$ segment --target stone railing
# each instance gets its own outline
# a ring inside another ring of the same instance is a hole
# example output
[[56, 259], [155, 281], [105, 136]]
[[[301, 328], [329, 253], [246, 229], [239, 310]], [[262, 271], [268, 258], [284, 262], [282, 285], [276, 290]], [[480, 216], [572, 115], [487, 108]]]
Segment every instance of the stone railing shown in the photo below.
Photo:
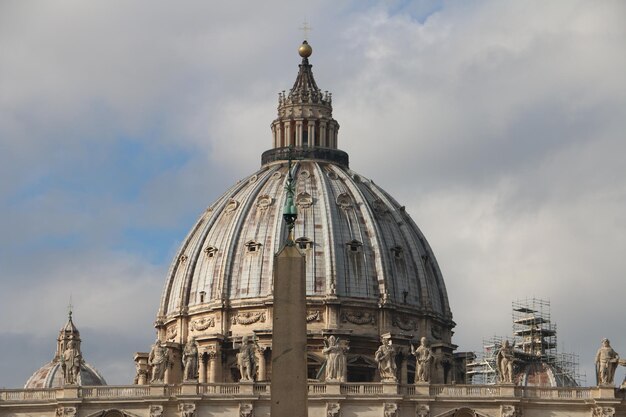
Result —
[[[488, 385], [403, 385], [376, 383], [338, 383], [308, 382], [308, 396], [313, 397], [331, 395], [349, 397], [400, 395], [406, 398], [417, 397], [426, 397], [446, 399], [465, 398], [502, 398], [509, 397], [524, 398], [585, 400], [615, 395], [611, 389], [604, 389], [601, 393], [600, 388], [590, 387], [555, 388]], [[271, 384], [267, 382], [251, 384], [224, 383], [206, 384], [106, 386], [92, 387], [79, 387], [71, 386], [53, 389], [16, 389], [0, 390], [0, 402], [47, 402], [71, 398], [82, 398], [90, 400], [125, 399], [131, 401], [151, 397], [165, 397], [169, 398], [188, 395], [201, 396], [271, 396]]]
[[85, 398], [133, 398], [149, 396], [150, 394], [150, 386], [143, 386], [135, 385], [133, 386], [119, 386], [85, 387], [81, 388], [80, 397]]
[[0, 390], [0, 401], [41, 401], [56, 400], [57, 396], [57, 389], [36, 389], [34, 390], [30, 389], [28, 390], [24, 389], [17, 389], [13, 390]]
[[593, 397], [592, 392], [593, 388], [587, 387], [550, 388], [534, 387], [516, 387], [515, 395], [516, 397], [553, 399], [588, 399]]
[[340, 385], [340, 393], [344, 395], [374, 395], [383, 393], [383, 384], [377, 383], [344, 383]]
[[430, 396], [439, 397], [496, 397], [500, 396], [500, 387], [496, 386], [466, 385], [431, 385], [429, 390]]

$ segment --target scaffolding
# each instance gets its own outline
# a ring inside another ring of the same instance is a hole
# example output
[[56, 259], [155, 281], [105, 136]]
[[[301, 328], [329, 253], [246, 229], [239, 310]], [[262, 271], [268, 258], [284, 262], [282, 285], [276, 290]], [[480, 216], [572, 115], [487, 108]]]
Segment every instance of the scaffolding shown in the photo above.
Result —
[[496, 357], [497, 353], [504, 341], [502, 337], [493, 335], [495, 336], [483, 340], [483, 351], [475, 354], [476, 359], [466, 365], [467, 369], [466, 374], [466, 383], [471, 384], [489, 385], [497, 383], [497, 372]]
[[549, 358], [553, 358], [556, 354], [556, 325], [551, 322], [550, 317], [550, 301], [531, 298], [533, 299], [517, 300], [512, 303], [513, 334], [516, 340], [516, 345], [523, 355], [529, 360], [537, 360], [544, 361]]
[[552, 370], [557, 386], [572, 386], [581, 385], [585, 379], [585, 375], [579, 373], [579, 360], [578, 355], [571, 353], [558, 353], [557, 348], [557, 325], [550, 320], [550, 301], [534, 298], [512, 301], [513, 339], [496, 336], [483, 340], [483, 351], [476, 354], [476, 359], [466, 365], [466, 383], [479, 384], [495, 384], [498, 380], [496, 357], [505, 340], [508, 340], [513, 349], [517, 364], [517, 368], [521, 369], [530, 364], [549, 366]]

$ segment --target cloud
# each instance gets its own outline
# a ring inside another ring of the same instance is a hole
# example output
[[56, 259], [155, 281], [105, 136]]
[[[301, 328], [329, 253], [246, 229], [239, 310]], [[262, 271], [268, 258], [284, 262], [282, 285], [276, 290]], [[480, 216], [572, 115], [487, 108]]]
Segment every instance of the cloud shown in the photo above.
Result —
[[[322, 2], [307, 5], [307, 20], [311, 22], [314, 72], [319, 86], [333, 92], [334, 115], [341, 125], [338, 145], [350, 153], [352, 168], [382, 185], [408, 209], [431, 242], [444, 274], [457, 327], [454, 341], [464, 350], [479, 350], [482, 337], [510, 333], [510, 301], [529, 296], [550, 298], [561, 341], [579, 353], [591, 384], [592, 357], [601, 337], [610, 336], [617, 351], [626, 341], [620, 331], [622, 281], [626, 192], [623, 133], [626, 129], [626, 57], [622, 52], [626, 30], [620, 19], [626, 7], [622, 2], [552, 2], [544, 4], [509, 2], [393, 2], [383, 4]], [[153, 336], [152, 324], [167, 266], [180, 242], [201, 211], [237, 180], [258, 168], [260, 153], [271, 145], [269, 124], [275, 116], [276, 92], [290, 88], [297, 71], [302, 6], [269, 1], [253, 13], [240, 13], [245, 3], [167, 2], [85, 2], [70, 1], [29, 3], [14, 1], [0, 5], [0, 194], [0, 317], [0, 321], [2, 368], [16, 370], [0, 376], [0, 386], [21, 386], [32, 370], [12, 364], [49, 361], [58, 329], [63, 323], [69, 291], [75, 299], [77, 323], [83, 332], [85, 355], [114, 385], [132, 380], [132, 352], [147, 349]]]

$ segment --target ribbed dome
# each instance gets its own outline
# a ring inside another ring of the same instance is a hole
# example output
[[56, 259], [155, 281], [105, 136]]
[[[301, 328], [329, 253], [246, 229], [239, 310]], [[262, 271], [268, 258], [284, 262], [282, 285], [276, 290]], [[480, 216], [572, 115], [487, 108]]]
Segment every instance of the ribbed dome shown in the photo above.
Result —
[[[43, 366], [32, 375], [25, 384], [25, 389], [42, 388], [52, 388], [61, 387], [64, 385], [63, 370], [59, 361], [52, 361]], [[81, 365], [80, 377], [82, 386], [98, 386], [107, 385], [102, 375], [91, 365], [87, 363]]]
[[553, 387], [577, 387], [578, 385], [576, 381], [568, 373], [554, 365], [549, 363], [537, 361], [538, 362], [533, 362], [523, 363], [516, 382], [517, 385], [524, 386]]
[[[300, 161], [294, 166], [297, 181], [296, 198], [299, 214], [294, 231], [297, 242], [306, 255], [307, 294], [311, 298], [339, 297], [395, 304], [451, 319], [444, 282], [434, 256], [421, 232], [403, 208], [383, 190], [372, 182], [344, 167], [323, 161]], [[281, 215], [288, 164], [277, 162], [266, 166], [238, 183], [206, 210], [185, 240], [171, 268], [160, 308], [160, 316], [170, 316], [188, 308], [190, 312], [214, 301], [235, 303], [251, 298], [270, 297], [274, 256], [286, 238], [286, 229]]]
[[[391, 337], [408, 358], [410, 340], [427, 336], [442, 365], [433, 377], [434, 382], [445, 382], [453, 360], [452, 330], [454, 326], [443, 279], [435, 258], [425, 238], [401, 205], [371, 181], [350, 170], [348, 154], [338, 149], [339, 124], [332, 116], [332, 94], [320, 90], [315, 82], [308, 52], [303, 55], [294, 87], [287, 93], [279, 93], [277, 118], [271, 122], [273, 148], [262, 154], [260, 169], [231, 188], [205, 211], [184, 241], [169, 270], [156, 322], [159, 341], [170, 349], [172, 355], [180, 355], [180, 347], [194, 337], [210, 363], [209, 381], [238, 381], [237, 345], [243, 336], [252, 336], [270, 357], [272, 348], [273, 292], [272, 288], [275, 256], [286, 242], [287, 230], [283, 214], [285, 204], [289, 162], [294, 160], [291, 173], [296, 181], [293, 197], [297, 214], [293, 238], [305, 257], [307, 301], [306, 310], [309, 377], [316, 378], [324, 360], [324, 336], [332, 334], [349, 344], [347, 381], [372, 381], [375, 377], [375, 363], [372, 358], [383, 334]], [[271, 379], [271, 366], [262, 359], [259, 371], [260, 380]], [[179, 381], [183, 376], [171, 373], [168, 382]], [[294, 207], [290, 204], [289, 213], [293, 215]]]
[[[57, 349], [52, 361], [46, 364], [36, 371], [27, 381], [25, 385], [25, 389], [36, 388], [50, 388], [61, 387], [67, 383], [64, 377], [63, 365], [63, 361], [68, 360], [73, 360], [77, 363], [80, 363], [80, 375], [78, 381], [78, 385], [91, 386], [95, 386], [106, 385], [106, 382], [102, 376], [94, 367], [83, 360], [80, 348], [81, 342], [80, 333], [74, 324], [71, 310], [70, 310], [68, 319], [65, 325], [60, 329], [57, 341]], [[68, 348], [73, 349], [68, 352], [73, 352], [71, 356], [65, 353]]]

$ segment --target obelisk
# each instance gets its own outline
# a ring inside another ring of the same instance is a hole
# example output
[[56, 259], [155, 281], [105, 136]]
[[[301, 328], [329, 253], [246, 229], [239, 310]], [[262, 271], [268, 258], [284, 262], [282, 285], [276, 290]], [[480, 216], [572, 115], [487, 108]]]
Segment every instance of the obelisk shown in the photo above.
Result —
[[271, 399], [271, 417], [308, 417], [307, 397], [307, 368], [306, 345], [307, 341], [306, 326], [306, 295], [305, 258], [293, 242], [293, 229], [297, 215], [294, 199], [295, 187], [291, 170], [291, 160], [289, 160], [286, 190], [286, 199], [283, 214], [288, 230], [288, 239], [274, 258], [273, 293], [274, 300], [273, 309]]

